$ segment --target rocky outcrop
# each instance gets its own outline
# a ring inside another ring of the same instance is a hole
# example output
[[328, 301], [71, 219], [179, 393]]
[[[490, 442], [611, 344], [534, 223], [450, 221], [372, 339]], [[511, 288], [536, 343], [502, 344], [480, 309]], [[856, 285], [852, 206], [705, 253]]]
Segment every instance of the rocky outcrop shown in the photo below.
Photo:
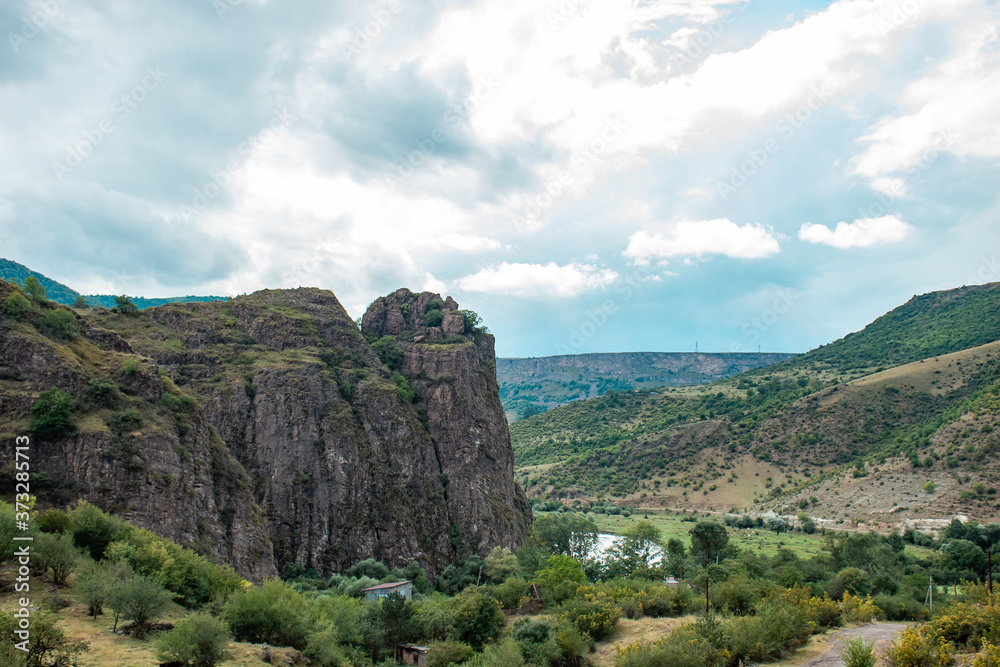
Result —
[[[446, 494], [450, 521], [470, 550], [483, 554], [496, 545], [515, 547], [523, 540], [531, 521], [531, 510], [523, 493], [513, 478], [513, 455], [508, 427], [498, 395], [493, 336], [469, 323], [453, 299], [427, 292], [418, 294], [402, 289], [373, 302], [362, 319], [362, 332], [373, 337], [394, 336], [404, 355], [399, 370], [416, 390], [426, 418], [443, 479], [447, 480]], [[439, 310], [441, 326], [426, 326], [437, 321]]]
[[[249, 478], [212, 431], [203, 411], [195, 402], [182, 402], [175, 387], [161, 379], [155, 362], [130, 354], [130, 347], [115, 333], [78, 320], [80, 335], [73, 340], [54, 339], [41, 335], [32, 325], [44, 312], [65, 307], [49, 304], [19, 321], [0, 314], [0, 404], [3, 408], [0, 435], [5, 442], [27, 434], [30, 438], [34, 490], [46, 503], [67, 504], [81, 497], [142, 527], [192, 547], [216, 561], [229, 562], [246, 577], [257, 580], [276, 574], [267, 528], [249, 487]], [[78, 404], [73, 416], [79, 430], [76, 434], [60, 437], [37, 437], [30, 433], [30, 410], [40, 392], [55, 388], [71, 394]], [[176, 413], [162, 406], [165, 392], [176, 398], [181, 407]], [[110, 389], [98, 399], [91, 384], [100, 377]], [[0, 450], [0, 467], [11, 464], [12, 447]], [[0, 301], [13, 290], [0, 280]]]

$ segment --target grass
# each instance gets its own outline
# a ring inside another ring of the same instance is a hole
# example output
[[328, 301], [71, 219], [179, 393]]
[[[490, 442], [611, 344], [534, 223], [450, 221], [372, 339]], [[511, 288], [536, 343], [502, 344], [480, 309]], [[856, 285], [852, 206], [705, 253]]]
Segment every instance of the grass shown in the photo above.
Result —
[[623, 648], [639, 641], [649, 642], [654, 641], [675, 628], [695, 620], [695, 616], [686, 616], [670, 618], [655, 618], [645, 617], [638, 619], [621, 619], [612, 637], [606, 641], [597, 643], [595, 651], [591, 656], [592, 663], [597, 667], [613, 667], [616, 650], [619, 646]]
[[[72, 588], [61, 589], [57, 593], [73, 603], [56, 613], [59, 627], [71, 638], [85, 640], [90, 644], [89, 650], [79, 655], [78, 667], [105, 667], [112, 664], [118, 667], [149, 667], [161, 664], [157, 657], [158, 636], [154, 635], [143, 641], [112, 633], [113, 617], [109, 611], [95, 620], [88, 615], [86, 606], [80, 603]], [[219, 667], [263, 667], [267, 665], [260, 657], [261, 651], [259, 645], [242, 642], [231, 642], [232, 658]], [[45, 610], [49, 609], [54, 589], [40, 579], [31, 578], [32, 603]], [[11, 612], [16, 609], [18, 594], [11, 592], [0, 593], [0, 611]], [[168, 613], [156, 621], [173, 623], [191, 613], [179, 605], [173, 605]], [[291, 664], [292, 657], [299, 652], [289, 649], [272, 649], [275, 656], [274, 664]], [[0, 580], [13, 580], [13, 570], [7, 566], [0, 574]]]

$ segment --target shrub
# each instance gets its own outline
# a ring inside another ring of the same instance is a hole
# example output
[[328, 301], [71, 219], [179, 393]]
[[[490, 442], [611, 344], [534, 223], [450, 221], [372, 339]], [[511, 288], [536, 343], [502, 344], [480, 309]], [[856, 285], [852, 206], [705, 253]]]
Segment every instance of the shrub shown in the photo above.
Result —
[[108, 603], [116, 613], [116, 626], [119, 617], [132, 620], [135, 625], [133, 633], [136, 638], [143, 639], [148, 631], [150, 623], [165, 612], [172, 598], [171, 594], [157, 581], [149, 577], [134, 575], [124, 580], [112, 589]]
[[924, 491], [928, 493], [932, 493], [935, 491], [936, 487], [935, 483], [932, 481], [928, 481], [922, 487]]
[[902, 594], [893, 595], [883, 594], [874, 597], [874, 603], [882, 610], [885, 620], [892, 621], [919, 621], [926, 620], [927, 609], [916, 600], [908, 595]]
[[521, 569], [516, 557], [507, 547], [494, 547], [484, 561], [484, 572], [491, 581], [498, 583], [503, 582], [512, 577], [518, 576]]
[[139, 311], [137, 306], [132, 302], [128, 296], [123, 294], [119, 296], [114, 297], [115, 305], [110, 311], [118, 313], [128, 316], [137, 316]]
[[79, 334], [80, 329], [75, 316], [71, 311], [59, 308], [59, 309], [48, 310], [37, 320], [36, 325], [40, 332], [51, 338], [71, 341], [75, 339]]
[[237, 640], [258, 643], [267, 643], [278, 646], [289, 646], [299, 649], [305, 648], [311, 624], [308, 606], [304, 597], [279, 579], [274, 579], [234, 595], [224, 609], [223, 615]]
[[580, 631], [596, 641], [599, 641], [611, 635], [618, 623], [621, 613], [618, 607], [608, 601], [599, 601], [592, 599], [573, 598], [562, 605], [562, 613], [560, 617], [570, 621]]
[[394, 337], [386, 335], [374, 342], [371, 346], [373, 351], [382, 363], [392, 371], [400, 370], [404, 357], [402, 349]]
[[869, 623], [877, 617], [881, 615], [882, 611], [873, 601], [869, 595], [864, 599], [858, 597], [852, 596], [849, 592], [845, 592], [841, 605], [842, 613], [844, 622], [851, 623]]
[[36, 276], [29, 276], [24, 279], [23, 288], [26, 293], [31, 296], [32, 300], [38, 303], [43, 304], [47, 302], [48, 298], [47, 291]]
[[427, 667], [446, 667], [450, 665], [462, 663], [469, 659], [474, 653], [473, 649], [469, 645], [456, 641], [444, 641], [430, 644], [427, 659]]
[[860, 637], [848, 638], [843, 640], [843, 647], [841, 656], [845, 667], [875, 667], [877, 660], [874, 650], [874, 641], [867, 641]]
[[974, 660], [972, 667], [1000, 667], [1000, 646], [988, 643], [985, 643], [982, 648], [982, 653]]
[[120, 438], [127, 434], [142, 428], [143, 424], [143, 416], [138, 410], [127, 410], [118, 413], [111, 417], [107, 424], [113, 435]]
[[434, 309], [436, 310], [429, 310], [425, 315], [425, 324], [429, 327], [437, 327], [441, 326], [443, 319], [442, 311]]
[[18, 621], [11, 613], [0, 613], [0, 664], [12, 667], [23, 665], [27, 667], [66, 667], [77, 664], [77, 656], [89, 648], [88, 642], [67, 638], [56, 623], [56, 618], [43, 613], [32, 618], [27, 653], [15, 648], [14, 644], [20, 639], [14, 634], [18, 627]]
[[[522, 653], [523, 649], [513, 640], [508, 638], [498, 643], [490, 645], [484, 648], [483, 652], [474, 656], [463, 664], [469, 667], [522, 667], [526, 664]], [[549, 662], [535, 664], [550, 664]]]
[[22, 319], [30, 312], [32, 308], [31, 304], [28, 300], [22, 293], [15, 291], [6, 298], [3, 305], [3, 310], [4, 314], [13, 319], [18, 320]]
[[89, 405], [98, 408], [114, 408], [118, 401], [120, 396], [119, 387], [109, 379], [105, 377], [97, 377], [90, 380], [83, 396], [85, 402]]
[[122, 528], [123, 522], [119, 518], [106, 514], [97, 507], [81, 499], [74, 509], [69, 512], [72, 523], [74, 544], [79, 548], [86, 550], [93, 559], [98, 560], [103, 558], [107, 546], [111, 543]]
[[109, 603], [115, 588], [119, 583], [133, 576], [131, 568], [126, 564], [113, 562], [106, 560], [99, 563], [93, 563], [78, 574], [76, 590], [82, 600], [88, 607], [88, 612], [95, 620], [98, 615], [103, 614], [104, 605]]
[[77, 430], [76, 425], [70, 416], [73, 404], [73, 400], [71, 395], [56, 388], [52, 388], [41, 392], [36, 402], [31, 408], [31, 412], [34, 418], [30, 427], [32, 432], [41, 437], [51, 437], [70, 436], [75, 434]]
[[66, 580], [76, 566], [79, 559], [79, 555], [70, 536], [61, 534], [40, 533], [36, 538], [35, 543], [36, 563], [42, 570], [51, 571], [51, 580], [54, 585], [61, 586], [65, 584]]
[[41, 531], [47, 533], [65, 533], [71, 529], [72, 521], [69, 515], [66, 511], [58, 509], [48, 509], [38, 514], [36, 520], [36, 524]]
[[462, 592], [457, 599], [457, 605], [454, 621], [454, 627], [459, 639], [475, 647], [480, 647], [498, 636], [504, 625], [504, 619], [499, 603], [473, 587]]
[[614, 663], [615, 667], [720, 667], [726, 663], [722, 650], [712, 645], [696, 632], [693, 625], [689, 624], [681, 627], [651, 643], [643, 642], [636, 642], [624, 648], [616, 648]]
[[226, 623], [210, 615], [202, 613], [178, 621], [173, 629], [163, 635], [159, 644], [159, 659], [164, 662], [174, 661], [195, 667], [212, 667], [232, 657], [228, 648], [230, 635]]
[[942, 639], [938, 640], [929, 633], [924, 633], [914, 626], [910, 626], [905, 629], [900, 639], [889, 646], [886, 650], [884, 656], [886, 664], [890, 667], [947, 667], [954, 664], [954, 650], [951, 644]]
[[523, 579], [519, 577], [511, 577], [502, 583], [492, 587], [491, 594], [501, 605], [504, 609], [518, 609], [526, 598], [527, 582]]

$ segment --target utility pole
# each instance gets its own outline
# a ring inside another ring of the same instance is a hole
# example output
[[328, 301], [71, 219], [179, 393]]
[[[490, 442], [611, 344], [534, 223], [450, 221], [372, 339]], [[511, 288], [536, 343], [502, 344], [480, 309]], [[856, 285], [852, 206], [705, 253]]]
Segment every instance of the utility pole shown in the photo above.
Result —
[[929, 609], [929, 613], [933, 613], [933, 577], [931, 574], [930, 578], [927, 596], [925, 596], [925, 605], [928, 605]]

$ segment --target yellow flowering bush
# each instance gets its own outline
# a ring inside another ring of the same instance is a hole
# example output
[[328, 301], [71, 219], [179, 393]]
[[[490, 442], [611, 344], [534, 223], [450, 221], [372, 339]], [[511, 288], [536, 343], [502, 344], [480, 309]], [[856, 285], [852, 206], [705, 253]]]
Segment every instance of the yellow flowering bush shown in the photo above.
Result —
[[981, 654], [977, 656], [973, 663], [972, 667], [1000, 667], [1000, 645], [992, 644], [987, 642], [983, 644], [982, 650]]
[[842, 620], [847, 623], [870, 623], [876, 618], [881, 616], [882, 611], [873, 601], [870, 595], [863, 599], [858, 596], [852, 596], [849, 592], [845, 592], [841, 604], [842, 616]]
[[954, 664], [954, 645], [942, 638], [938, 637], [926, 626], [922, 629], [915, 626], [909, 626], [904, 630], [900, 639], [889, 647], [885, 653], [885, 660], [889, 667], [948, 667]]

